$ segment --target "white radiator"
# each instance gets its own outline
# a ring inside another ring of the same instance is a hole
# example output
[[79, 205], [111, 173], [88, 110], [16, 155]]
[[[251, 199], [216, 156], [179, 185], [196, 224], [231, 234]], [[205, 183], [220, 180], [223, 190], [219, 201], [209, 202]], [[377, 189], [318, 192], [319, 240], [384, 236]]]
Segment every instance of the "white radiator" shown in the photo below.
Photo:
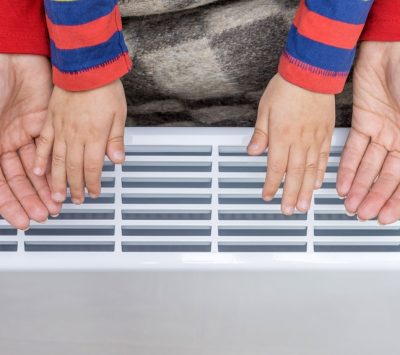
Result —
[[346, 215], [343, 203], [336, 195], [335, 181], [341, 150], [347, 134], [345, 129], [336, 129], [327, 173], [322, 189], [316, 191], [310, 212], [286, 217], [280, 213], [280, 194], [269, 204], [261, 199], [267, 156], [247, 157], [246, 149], [253, 128], [153, 128], [130, 128], [126, 129], [127, 159], [122, 167], [105, 163], [102, 196], [96, 200], [87, 199], [85, 205], [75, 206], [67, 201], [60, 216], [43, 224], [34, 223], [28, 232], [15, 231], [0, 219], [0, 355], [165, 355], [396, 355], [400, 354], [398, 332], [400, 324], [400, 234], [399, 223], [383, 227], [372, 221], [362, 223]]

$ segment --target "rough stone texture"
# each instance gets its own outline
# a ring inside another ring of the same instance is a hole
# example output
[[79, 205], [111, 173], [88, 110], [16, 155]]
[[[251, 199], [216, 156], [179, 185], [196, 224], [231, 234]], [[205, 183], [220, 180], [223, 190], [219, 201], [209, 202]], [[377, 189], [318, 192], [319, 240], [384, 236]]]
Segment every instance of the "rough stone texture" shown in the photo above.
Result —
[[[299, 0], [120, 0], [121, 10], [124, 20], [124, 31], [129, 51], [134, 63], [134, 69], [123, 80], [126, 89], [128, 104], [128, 126], [254, 126], [257, 112], [258, 101], [268, 82], [276, 71], [278, 60], [297, 5]], [[337, 126], [349, 126], [351, 115], [351, 85], [348, 85], [344, 93], [338, 97], [337, 118]]]

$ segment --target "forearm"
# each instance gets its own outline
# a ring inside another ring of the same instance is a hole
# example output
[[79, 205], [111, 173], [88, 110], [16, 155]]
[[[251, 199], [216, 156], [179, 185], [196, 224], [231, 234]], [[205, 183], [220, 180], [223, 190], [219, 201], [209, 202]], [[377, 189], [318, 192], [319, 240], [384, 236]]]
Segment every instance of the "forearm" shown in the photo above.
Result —
[[370, 41], [400, 41], [400, 0], [376, 0], [368, 17], [367, 23], [361, 37], [361, 40]]
[[280, 60], [279, 73], [287, 80], [306, 89], [321, 93], [334, 94], [342, 91], [353, 62], [355, 54], [355, 48], [362, 31], [373, 1], [353, 0], [302, 0], [289, 34], [287, 43]]
[[77, 91], [92, 89], [103, 86], [121, 77], [129, 71], [132, 65], [122, 33], [122, 27], [118, 4], [116, 0], [75, 0], [71, 1], [45, 0], [45, 6], [50, 37], [51, 57], [53, 68], [53, 78], [54, 84], [66, 90]]
[[49, 44], [43, 5], [43, 0], [16, 1], [14, 0], [0, 0], [0, 53], [28, 54], [49, 55]]

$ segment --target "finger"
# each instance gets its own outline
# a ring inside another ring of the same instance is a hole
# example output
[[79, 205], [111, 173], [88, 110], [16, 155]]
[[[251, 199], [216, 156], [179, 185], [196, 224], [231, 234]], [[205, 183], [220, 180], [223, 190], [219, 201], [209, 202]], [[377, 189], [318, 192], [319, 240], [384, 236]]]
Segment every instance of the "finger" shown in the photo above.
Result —
[[381, 210], [378, 216], [378, 219], [379, 223], [384, 224], [389, 224], [394, 223], [398, 221], [400, 217], [400, 187], [397, 187], [397, 188], [394, 193]]
[[51, 197], [51, 191], [46, 176], [36, 176], [33, 172], [33, 164], [36, 150], [35, 145], [31, 143], [19, 149], [19, 156], [22, 163], [23, 167], [26, 172], [29, 179], [39, 197], [46, 207], [52, 216], [59, 214], [61, 208], [61, 204], [54, 202]]
[[35, 175], [40, 176], [44, 176], [46, 168], [50, 159], [54, 141], [54, 131], [52, 122], [49, 118], [45, 124], [43, 128], [39, 137], [35, 140], [36, 146], [36, 155], [34, 159], [33, 167], [33, 171]]
[[54, 201], [59, 202], [63, 202], [66, 197], [66, 145], [63, 138], [59, 138], [61, 139], [55, 141], [52, 157], [51, 176], [52, 197]]
[[367, 148], [359, 166], [357, 172], [347, 196], [345, 203], [345, 207], [348, 212], [352, 214], [356, 213], [360, 204], [367, 195], [381, 169], [387, 155], [387, 151], [384, 147], [374, 143], [370, 143]]
[[306, 212], [310, 207], [312, 197], [317, 177], [317, 168], [319, 164], [320, 154], [320, 147], [317, 145], [313, 145], [308, 151], [306, 160], [305, 171], [302, 184], [298, 195], [297, 202], [296, 206], [299, 211]]
[[264, 200], [268, 201], [272, 199], [275, 195], [278, 190], [281, 183], [287, 167], [289, 151], [289, 146], [285, 142], [281, 140], [278, 142], [279, 138], [274, 135], [270, 135], [270, 144], [268, 153], [267, 170], [266, 178], [265, 183], [262, 194]]
[[323, 141], [319, 155], [318, 165], [317, 170], [317, 174], [315, 183], [314, 188], [318, 189], [322, 186], [329, 159], [329, 157], [331, 146], [331, 139], [327, 139]]
[[99, 196], [101, 191], [101, 178], [102, 168], [104, 163], [105, 151], [105, 141], [103, 144], [99, 143], [86, 144], [84, 152], [84, 176], [85, 182], [88, 192], [93, 199]]
[[74, 141], [67, 145], [66, 160], [66, 168], [67, 180], [69, 184], [71, 200], [74, 204], [80, 204], [84, 202], [84, 175], [83, 171], [84, 167], [84, 147], [82, 143]]
[[300, 190], [302, 185], [305, 172], [305, 168], [307, 159], [307, 151], [304, 147], [300, 146], [296, 146], [292, 145], [289, 151], [289, 157], [285, 179], [282, 200], [282, 212], [287, 215], [291, 215], [294, 211]]
[[17, 229], [26, 230], [29, 228], [30, 221], [27, 214], [12, 192], [7, 182], [0, 167], [0, 215], [2, 215], [5, 220]]
[[394, 193], [400, 182], [400, 156], [396, 153], [391, 152], [387, 155], [381, 171], [378, 178], [365, 198], [357, 209], [357, 215], [362, 220], [366, 220], [375, 218]]
[[250, 155], [258, 155], [262, 153], [266, 149], [268, 145], [268, 121], [269, 111], [265, 105], [261, 106], [260, 104], [258, 111], [258, 114], [256, 122], [254, 131], [250, 141], [247, 147], [247, 153]]
[[341, 158], [338, 171], [337, 178], [337, 191], [340, 196], [345, 197], [348, 193], [351, 187], [359, 165], [366, 150], [369, 142], [369, 138], [362, 134], [352, 128], [349, 135], [344, 148]]
[[[116, 164], [120, 164], [124, 162], [125, 157], [124, 136], [125, 122], [125, 118], [117, 117], [117, 115], [114, 119], [111, 127], [106, 149], [107, 155], [112, 162]], [[104, 152], [103, 155], [104, 157]]]
[[30, 219], [32, 219], [38, 222], [44, 222], [48, 217], [48, 210], [42, 202], [30, 182], [24, 169], [20, 159], [16, 152], [10, 152], [2, 155], [0, 159], [1, 167], [8, 185], [16, 198], [24, 209]]

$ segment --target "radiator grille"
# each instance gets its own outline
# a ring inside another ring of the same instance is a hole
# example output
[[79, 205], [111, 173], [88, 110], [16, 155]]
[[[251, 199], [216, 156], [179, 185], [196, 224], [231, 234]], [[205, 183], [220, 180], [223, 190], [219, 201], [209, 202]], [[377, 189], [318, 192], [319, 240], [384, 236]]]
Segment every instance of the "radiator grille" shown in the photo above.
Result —
[[60, 215], [44, 224], [33, 223], [30, 230], [23, 232], [9, 227], [4, 220], [0, 220], [0, 253], [67, 252], [147, 253], [152, 252], [200, 252], [204, 253], [249, 252], [278, 253], [287, 252], [295, 253], [400, 252], [400, 231], [398, 223], [386, 227], [378, 226], [376, 220], [361, 223], [353, 216], [348, 216], [335, 190], [335, 181], [340, 155], [348, 130], [336, 129], [326, 177], [321, 190], [316, 192], [309, 212], [286, 217], [280, 213], [281, 191], [270, 203], [261, 200], [261, 191], [265, 177], [267, 153], [253, 158], [246, 154], [246, 147], [253, 130], [249, 128], [169, 128], [126, 128], [127, 156], [124, 166], [115, 166], [105, 161], [103, 172], [101, 197], [95, 200], [87, 198], [85, 204], [75, 207], [68, 198]]

